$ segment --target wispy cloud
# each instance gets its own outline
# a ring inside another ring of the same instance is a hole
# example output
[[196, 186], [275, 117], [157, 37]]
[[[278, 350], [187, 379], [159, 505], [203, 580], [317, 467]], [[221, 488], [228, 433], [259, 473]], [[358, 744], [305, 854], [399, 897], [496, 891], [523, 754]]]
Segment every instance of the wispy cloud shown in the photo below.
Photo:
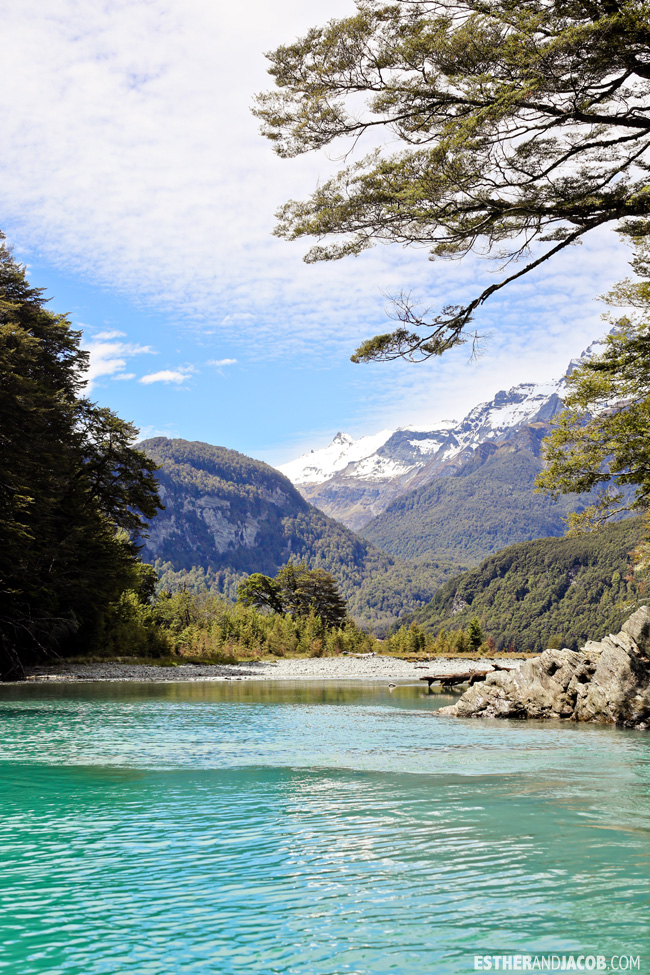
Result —
[[173, 438], [178, 436], [178, 432], [176, 428], [172, 426], [167, 426], [161, 427], [154, 425], [143, 425], [139, 431], [139, 442], [156, 437], [165, 437], [173, 439]]
[[109, 330], [105, 331], [100, 331], [94, 335], [94, 341], [108, 341], [119, 338], [126, 337], [126, 333], [122, 331], [118, 330]]
[[215, 367], [219, 369], [223, 367], [236, 364], [238, 360], [235, 358], [226, 358], [222, 359], [208, 360], [206, 364], [209, 366]]
[[91, 391], [101, 379], [124, 380], [135, 378], [135, 374], [125, 372], [127, 361], [133, 357], [144, 354], [155, 354], [152, 347], [126, 341], [122, 341], [124, 333], [116, 331], [100, 332], [90, 338], [84, 338], [82, 345], [90, 354], [90, 361], [87, 373], [87, 392]]
[[181, 385], [185, 383], [191, 376], [194, 370], [188, 367], [188, 368], [176, 370], [162, 370], [142, 376], [138, 381], [140, 384], [149, 385], [161, 382], [161, 383]]
[[[337, 167], [324, 153], [289, 161], [276, 158], [249, 111], [253, 93], [270, 86], [264, 52], [331, 18], [350, 14], [352, 0], [281, 0], [229, 5], [196, 0], [122, 0], [84, 5], [81, 29], [78, 0], [7, 0], [3, 5], [3, 68], [6, 76], [20, 78], [20, 86], [0, 86], [4, 149], [0, 158], [0, 200], [5, 226], [15, 241], [66, 271], [155, 304], [207, 336], [227, 333], [236, 356], [322, 364], [344, 362], [360, 340], [386, 328], [385, 294], [408, 290], [434, 309], [464, 301], [489, 279], [487, 266], [477, 261], [431, 265], [424, 252], [382, 247], [341, 262], [305, 266], [301, 259], [307, 245], [273, 238], [274, 211], [288, 198], [302, 198]], [[480, 366], [465, 371], [466, 353], [416, 369], [359, 369], [359, 423], [368, 432], [388, 424], [420, 422], [413, 414], [459, 415], [465, 399], [487, 398], [498, 387], [553, 371], [602, 331], [593, 297], [626, 273], [625, 253], [612, 233], [602, 233], [481, 308], [476, 328], [496, 333]], [[91, 352], [91, 381], [131, 376], [129, 357], [153, 350], [130, 345], [124, 335], [109, 331], [94, 336]], [[176, 367], [142, 376], [140, 383], [185, 384], [191, 372]], [[232, 365], [225, 360], [212, 360], [213, 369]]]

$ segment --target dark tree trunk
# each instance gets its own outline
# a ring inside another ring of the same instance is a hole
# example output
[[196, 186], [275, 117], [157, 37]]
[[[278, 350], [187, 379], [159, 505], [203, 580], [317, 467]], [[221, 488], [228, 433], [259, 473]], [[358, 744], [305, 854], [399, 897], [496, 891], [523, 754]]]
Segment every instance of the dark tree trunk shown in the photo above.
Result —
[[26, 679], [25, 671], [21, 660], [16, 650], [9, 642], [3, 633], [0, 640], [0, 682], [11, 682], [22, 681]]

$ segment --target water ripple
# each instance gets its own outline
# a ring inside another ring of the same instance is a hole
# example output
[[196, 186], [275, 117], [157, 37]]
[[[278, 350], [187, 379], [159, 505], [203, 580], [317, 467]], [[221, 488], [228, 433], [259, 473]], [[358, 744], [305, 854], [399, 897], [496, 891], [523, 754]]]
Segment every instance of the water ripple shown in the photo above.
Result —
[[417, 687], [394, 698], [383, 689], [355, 687], [306, 690], [264, 686], [259, 695], [214, 684], [184, 691], [182, 685], [137, 691], [133, 686], [3, 689], [0, 698], [0, 927], [0, 971], [25, 975], [174, 975], [178, 972], [205, 975], [370, 975], [471, 972], [474, 953], [591, 951], [650, 955], [650, 736], [607, 728], [514, 723], [456, 722], [435, 717], [440, 698], [428, 698]]

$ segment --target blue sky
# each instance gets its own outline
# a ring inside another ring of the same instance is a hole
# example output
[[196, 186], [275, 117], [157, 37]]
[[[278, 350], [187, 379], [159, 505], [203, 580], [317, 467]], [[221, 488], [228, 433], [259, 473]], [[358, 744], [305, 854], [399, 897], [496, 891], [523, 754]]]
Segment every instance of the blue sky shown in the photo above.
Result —
[[254, 93], [269, 85], [263, 51], [290, 41], [310, 26], [353, 11], [352, 0], [229, 4], [194, 0], [111, 0], [85, 4], [75, 0], [8, 0], [3, 6], [4, 74], [15, 81], [1, 90], [4, 142], [0, 168], [0, 223], [34, 285], [46, 287], [54, 310], [68, 312], [91, 352], [92, 397], [136, 423], [145, 435], [177, 436], [221, 444], [278, 464], [313, 446], [321, 446], [340, 429], [358, 436], [401, 425], [427, 426], [439, 419], [459, 417], [478, 402], [520, 381], [549, 379], [605, 329], [595, 297], [625, 275], [627, 254], [613, 233], [604, 231], [486, 306], [475, 323], [486, 338], [480, 360], [470, 363], [465, 349], [429, 365], [352, 365], [348, 357], [362, 338], [387, 329], [386, 294], [404, 290], [435, 307], [475, 294], [478, 279], [491, 280], [485, 263], [431, 264], [423, 252], [383, 247], [342, 262], [307, 266], [300, 260], [308, 244], [289, 244], [273, 237], [274, 211], [286, 198], [302, 196], [337, 167], [326, 154], [288, 161], [276, 159], [249, 111]]

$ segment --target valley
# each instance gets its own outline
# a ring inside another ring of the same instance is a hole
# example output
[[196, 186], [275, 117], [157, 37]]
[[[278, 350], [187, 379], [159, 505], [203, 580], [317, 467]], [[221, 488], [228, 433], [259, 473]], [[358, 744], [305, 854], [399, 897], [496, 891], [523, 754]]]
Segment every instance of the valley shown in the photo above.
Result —
[[333, 574], [355, 622], [381, 637], [405, 622], [414, 621], [428, 633], [464, 629], [475, 616], [502, 650], [514, 641], [519, 649], [540, 650], [551, 637], [573, 647], [597, 626], [615, 628], [637, 596], [629, 555], [643, 537], [640, 520], [627, 521], [581, 539], [563, 539], [567, 515], [589, 503], [589, 496], [563, 495], [556, 501], [535, 489], [535, 479], [542, 467], [543, 441], [561, 407], [566, 377], [581, 360], [575, 360], [558, 382], [519, 385], [472, 409], [460, 423], [446, 422], [428, 431], [388, 430], [356, 441], [340, 432], [327, 447], [315, 450], [277, 469], [225, 447], [159, 437], [142, 442], [141, 447], [160, 467], [157, 476], [164, 508], [152, 522], [141, 554], [157, 568], [161, 586], [211, 592], [233, 601], [241, 581], [255, 571], [272, 576], [290, 559]]

